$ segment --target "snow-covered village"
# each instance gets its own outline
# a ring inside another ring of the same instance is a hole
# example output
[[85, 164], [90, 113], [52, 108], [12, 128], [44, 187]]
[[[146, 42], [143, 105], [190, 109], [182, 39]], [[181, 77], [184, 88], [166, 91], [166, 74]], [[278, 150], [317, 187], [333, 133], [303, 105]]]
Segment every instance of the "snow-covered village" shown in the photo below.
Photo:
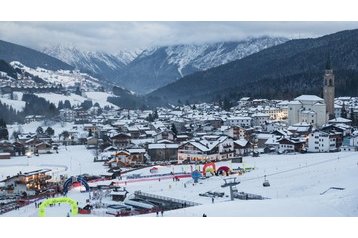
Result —
[[[62, 107], [57, 117], [50, 119], [40, 115], [27, 115], [24, 123], [7, 124], [6, 129], [2, 129], [0, 148], [1, 216], [212, 216], [358, 216], [358, 208], [355, 202], [358, 197], [356, 185], [358, 165], [358, 132], [357, 128], [358, 108], [358, 97], [335, 97], [325, 93], [327, 89], [334, 88], [334, 74], [331, 68], [325, 70], [321, 80], [329, 82], [324, 85], [324, 99], [314, 95], [302, 95], [290, 101], [259, 99], [244, 97], [228, 107], [207, 103], [159, 107], [154, 110], [132, 110], [122, 109], [106, 101], [110, 92], [82, 91], [78, 94], [68, 92], [64, 94], [53, 92], [34, 94]], [[14, 88], [11, 93], [3, 93], [0, 100], [3, 104], [10, 105], [17, 111], [23, 110], [25, 102], [20, 99], [23, 93]], [[68, 199], [68, 204], [57, 205], [59, 199]]]
[[[24, 47], [0, 40], [0, 68], [0, 216], [7, 217], [276, 217], [358, 217], [358, 98], [355, 75], [352, 64], [346, 72], [340, 57], [349, 58], [344, 55], [324, 54], [302, 41], [302, 47], [292, 50], [301, 41], [282, 38], [261, 37], [246, 39], [238, 42], [197, 45], [182, 45], [148, 49], [140, 53], [123, 53], [116, 56], [99, 53], [81, 52], [72, 48], [60, 47], [38, 51], [26, 48], [32, 58], [20, 57], [12, 52], [25, 52]], [[308, 48], [320, 58], [306, 58], [316, 71], [296, 71], [296, 65], [290, 67], [285, 57], [306, 57], [307, 51], [297, 52]], [[345, 37], [353, 42], [357, 40], [358, 29], [310, 39], [322, 47]], [[109, 71], [116, 67], [122, 78], [111, 80]], [[277, 65], [270, 65], [271, 58], [265, 58], [272, 50], [277, 56]], [[230, 77], [236, 80], [238, 74], [248, 78], [246, 84], [235, 83]], [[149, 83], [151, 70], [148, 65], [156, 69], [156, 79]], [[285, 73], [290, 83], [287, 87], [280, 81]], [[162, 52], [166, 52], [159, 68], [155, 68]], [[149, 75], [147, 80], [139, 81], [142, 71]], [[225, 78], [226, 86], [221, 81], [221, 74]], [[259, 59], [264, 63], [253, 66]], [[127, 82], [126, 78], [132, 79], [134, 83]], [[177, 67], [170, 75], [171, 67]], [[159, 77], [165, 73], [160, 84]], [[206, 83], [199, 83], [202, 77]], [[259, 80], [252, 84], [251, 79]], [[164, 81], [171, 77], [172, 81]]]

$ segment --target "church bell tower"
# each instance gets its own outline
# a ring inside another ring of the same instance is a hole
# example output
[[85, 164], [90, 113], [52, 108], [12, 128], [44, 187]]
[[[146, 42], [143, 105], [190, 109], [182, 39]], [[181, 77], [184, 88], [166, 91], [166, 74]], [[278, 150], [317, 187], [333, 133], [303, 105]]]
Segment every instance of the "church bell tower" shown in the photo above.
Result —
[[324, 76], [323, 95], [324, 100], [326, 105], [326, 111], [329, 119], [333, 119], [335, 117], [334, 108], [335, 88], [335, 79], [329, 58], [326, 64]]

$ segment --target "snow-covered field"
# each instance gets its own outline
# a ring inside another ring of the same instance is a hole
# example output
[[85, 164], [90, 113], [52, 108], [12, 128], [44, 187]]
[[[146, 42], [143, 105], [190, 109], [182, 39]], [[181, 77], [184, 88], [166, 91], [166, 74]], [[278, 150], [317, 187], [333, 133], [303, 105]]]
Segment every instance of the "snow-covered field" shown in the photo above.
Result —
[[[46, 124], [44, 121], [38, 122], [36, 121], [34, 122], [23, 124], [17, 124], [7, 125], [7, 128], [10, 136], [12, 135], [14, 131], [27, 132], [35, 133], [37, 128], [42, 126], [45, 131], [47, 127], [49, 127], [53, 128], [55, 132], [54, 136], [56, 137], [64, 131], [69, 131], [73, 130], [74, 123], [66, 122], [50, 124]], [[78, 129], [79, 132], [83, 132], [80, 130], [83, 126], [81, 125], [76, 125]]]
[[0, 102], [3, 104], [5, 104], [12, 107], [15, 110], [19, 112], [24, 110], [26, 102], [25, 101], [17, 100], [13, 100], [5, 98], [0, 98]]
[[[287, 155], [262, 155], [258, 158], [244, 157], [244, 164], [233, 164], [229, 162], [216, 163], [217, 167], [226, 165], [233, 169], [239, 167], [254, 167], [254, 170], [243, 175], [230, 175], [241, 182], [237, 187], [238, 191], [261, 195], [271, 199], [263, 200], [238, 200], [230, 201], [229, 197], [218, 198], [212, 203], [211, 198], [199, 196], [199, 193], [212, 192], [223, 192], [229, 196], [229, 189], [221, 187], [227, 177], [215, 176], [201, 180], [195, 186], [191, 178], [184, 178], [176, 182], [171, 179], [129, 182], [125, 177], [121, 180], [112, 180], [120, 183], [131, 193], [138, 190], [149, 193], [196, 202], [203, 205], [164, 212], [164, 216], [180, 217], [201, 216], [204, 212], [208, 217], [223, 216], [261, 216], [358, 216], [358, 152], [340, 152], [338, 153], [305, 154]], [[98, 174], [105, 174], [106, 168], [100, 163], [94, 163], [92, 154], [83, 147], [79, 146], [67, 147], [67, 151], [62, 148], [59, 154], [46, 155], [30, 158], [15, 158], [5, 161], [0, 161], [0, 169], [2, 176], [6, 176], [10, 165], [29, 163], [29, 166], [45, 167], [45, 162], [51, 168], [56, 168], [60, 173], [72, 175], [81, 173]], [[170, 172], [187, 172], [191, 170], [190, 165], [159, 166], [158, 175]], [[19, 210], [3, 214], [7, 216], [36, 216], [36, 210], [32, 204]], [[82, 193], [76, 188], [71, 190], [68, 196], [74, 198], [82, 207], [88, 197], [88, 193]], [[66, 216], [68, 208], [64, 209], [60, 206], [47, 208], [49, 216]], [[127, 174], [135, 174], [148, 175], [150, 168], [145, 168]], [[262, 187], [265, 174], [271, 185], [270, 187]], [[104, 211], [98, 211], [91, 216], [105, 216]], [[331, 187], [337, 187], [344, 188], [344, 190], [336, 190], [332, 189], [321, 195], [325, 191]], [[25, 171], [26, 165], [21, 165], [13, 167]], [[112, 181], [103, 181], [96, 184], [108, 184]], [[66, 166], [68, 170], [60, 169], [59, 165]], [[108, 198], [106, 202], [110, 204], [116, 204]], [[145, 216], [156, 216], [156, 214], [146, 214]], [[125, 186], [124, 181], [128, 181]]]
[[41, 97], [52, 103], [53, 103], [57, 106], [60, 101], [65, 102], [65, 100], [69, 100], [72, 106], [77, 106], [79, 105], [86, 100], [92, 100], [93, 104], [98, 103], [102, 108], [106, 106], [115, 107], [113, 108], [118, 108], [117, 106], [111, 103], [107, 102], [107, 98], [110, 96], [114, 96], [113, 95], [105, 92], [85, 92], [86, 96], [86, 97], [71, 93], [71, 94], [67, 96], [65, 95], [53, 93], [36, 93], [35, 95], [39, 97]]
[[82, 145], [78, 146], [61, 146], [59, 149], [59, 153], [47, 154], [41, 154], [38, 156], [32, 156], [29, 158], [26, 156], [13, 157], [9, 160], [0, 160], [0, 181], [6, 178], [6, 176], [11, 176], [16, 175], [19, 171], [24, 172], [32, 171], [36, 169], [47, 168], [53, 171], [49, 174], [56, 178], [63, 174], [69, 176], [73, 175], [77, 175], [85, 173], [96, 175], [102, 175], [107, 174], [106, 169], [101, 163], [93, 163], [94, 155], [93, 151], [87, 149]]

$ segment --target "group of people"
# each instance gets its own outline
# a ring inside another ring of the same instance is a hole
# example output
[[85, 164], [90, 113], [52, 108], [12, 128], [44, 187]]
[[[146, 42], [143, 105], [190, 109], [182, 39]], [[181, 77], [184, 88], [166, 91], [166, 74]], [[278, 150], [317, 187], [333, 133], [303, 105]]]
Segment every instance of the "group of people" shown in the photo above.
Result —
[[[164, 211], [162, 208], [160, 211], [162, 217], [163, 217]], [[159, 211], [156, 211], [156, 215], [159, 216]]]

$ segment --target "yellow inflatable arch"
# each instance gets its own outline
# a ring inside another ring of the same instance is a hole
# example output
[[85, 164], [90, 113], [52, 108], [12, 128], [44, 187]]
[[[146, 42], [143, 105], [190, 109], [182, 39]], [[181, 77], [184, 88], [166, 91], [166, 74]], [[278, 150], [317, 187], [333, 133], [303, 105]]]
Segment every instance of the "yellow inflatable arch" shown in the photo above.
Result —
[[74, 216], [78, 214], [78, 209], [77, 202], [74, 200], [70, 198], [66, 197], [61, 197], [57, 198], [50, 198], [43, 201], [39, 207], [39, 211], [38, 214], [40, 217], [44, 217], [46, 214], [46, 210], [47, 206], [56, 204], [61, 203], [66, 203], [70, 205], [71, 207], [71, 215]]

